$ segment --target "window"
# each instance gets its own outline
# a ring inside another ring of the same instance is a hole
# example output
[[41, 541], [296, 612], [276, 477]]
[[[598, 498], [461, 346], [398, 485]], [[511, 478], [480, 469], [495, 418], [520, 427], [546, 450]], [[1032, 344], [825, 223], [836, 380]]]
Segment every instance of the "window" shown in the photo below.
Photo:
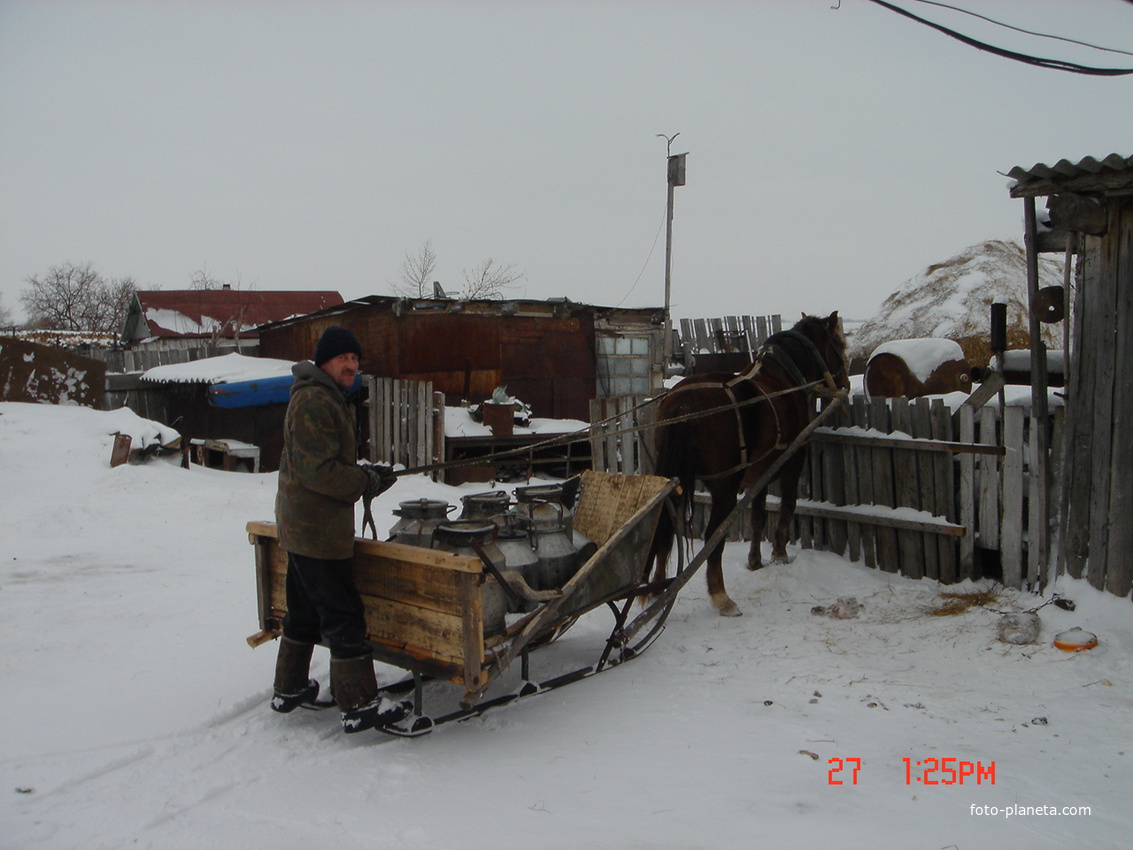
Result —
[[597, 335], [597, 360], [598, 392], [600, 396], [635, 395], [648, 395], [651, 391], [651, 367], [650, 336], [646, 333], [626, 333], [622, 334]]

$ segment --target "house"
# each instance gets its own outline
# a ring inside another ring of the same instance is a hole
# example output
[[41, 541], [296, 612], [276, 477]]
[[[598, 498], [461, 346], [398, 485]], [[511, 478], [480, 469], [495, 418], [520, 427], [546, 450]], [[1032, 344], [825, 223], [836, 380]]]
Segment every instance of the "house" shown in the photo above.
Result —
[[220, 289], [166, 290], [138, 290], [133, 295], [121, 335], [121, 343], [128, 348], [156, 350], [185, 349], [207, 349], [213, 354], [231, 351], [248, 352], [258, 344], [257, 326], [295, 316], [326, 309], [344, 303], [337, 291], [275, 291], [237, 290], [226, 286]]
[[406, 299], [387, 296], [370, 296], [306, 315], [277, 321], [258, 327], [261, 356], [289, 360], [309, 359], [322, 332], [333, 324], [349, 328], [359, 337], [363, 352], [362, 370], [373, 376], [432, 382], [434, 391], [444, 393], [447, 404], [484, 401], [497, 386], [505, 386], [510, 395], [530, 405], [536, 417], [588, 421], [590, 399], [608, 395], [649, 394], [662, 386], [664, 315], [662, 308], [612, 308], [578, 304], [565, 300], [494, 300]]

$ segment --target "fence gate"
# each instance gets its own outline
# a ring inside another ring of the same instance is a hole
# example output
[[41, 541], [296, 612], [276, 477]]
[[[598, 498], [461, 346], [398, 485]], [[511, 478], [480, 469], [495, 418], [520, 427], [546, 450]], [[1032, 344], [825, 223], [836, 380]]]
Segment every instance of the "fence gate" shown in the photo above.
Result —
[[368, 389], [368, 418], [370, 441], [370, 461], [394, 464], [401, 464], [408, 468], [437, 463], [443, 450], [443, 396], [438, 410], [431, 382], [414, 381], [368, 376], [364, 376]]

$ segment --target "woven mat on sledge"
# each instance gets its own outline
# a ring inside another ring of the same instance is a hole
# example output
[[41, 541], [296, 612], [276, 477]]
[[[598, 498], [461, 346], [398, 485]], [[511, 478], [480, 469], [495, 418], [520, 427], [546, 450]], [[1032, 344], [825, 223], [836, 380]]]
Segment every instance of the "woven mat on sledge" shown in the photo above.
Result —
[[636, 512], [666, 486], [667, 481], [664, 477], [644, 475], [629, 475], [588, 470], [582, 473], [582, 487], [580, 500], [574, 515], [573, 525], [575, 529], [600, 546], [606, 543], [614, 533], [628, 522]]

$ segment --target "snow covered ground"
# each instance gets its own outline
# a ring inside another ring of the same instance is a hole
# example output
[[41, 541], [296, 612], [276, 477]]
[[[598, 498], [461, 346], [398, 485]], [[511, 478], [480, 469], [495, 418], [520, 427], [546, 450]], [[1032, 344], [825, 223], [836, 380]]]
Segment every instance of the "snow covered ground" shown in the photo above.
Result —
[[[139, 442], [161, 438], [158, 428], [127, 413], [0, 403], [0, 730], [0, 847], [9, 848], [693, 848], [1116, 848], [1129, 846], [1133, 707], [1133, 612], [1129, 603], [1064, 579], [1053, 589], [1077, 603], [1074, 612], [1045, 605], [1039, 643], [1016, 647], [996, 640], [996, 612], [978, 606], [956, 616], [932, 616], [944, 590], [972, 590], [898, 578], [825, 553], [800, 551], [794, 563], [749, 574], [741, 545], [728, 548], [725, 578], [745, 617], [725, 620], [711, 611], [699, 575], [687, 586], [657, 644], [631, 664], [412, 740], [372, 734], [344, 737], [333, 711], [274, 714], [268, 708], [275, 644], [252, 651], [243, 639], [257, 629], [252, 557], [244, 522], [271, 518], [276, 476], [181, 468], [166, 460], [109, 468], [113, 431], [128, 432]], [[534, 674], [543, 678], [596, 659], [609, 615], [600, 610], [532, 658]], [[375, 505], [380, 530], [393, 525], [396, 501], [426, 496], [450, 500], [486, 486], [451, 487], [405, 478]], [[1100, 646], [1078, 655], [1052, 648], [1053, 633], [1078, 625], [1098, 634]], [[840, 620], [811, 613], [848, 595], [864, 604], [858, 618]], [[1045, 599], [1003, 590], [994, 606], [1003, 612], [1035, 608]], [[313, 672], [326, 683], [327, 655], [319, 651]]]

